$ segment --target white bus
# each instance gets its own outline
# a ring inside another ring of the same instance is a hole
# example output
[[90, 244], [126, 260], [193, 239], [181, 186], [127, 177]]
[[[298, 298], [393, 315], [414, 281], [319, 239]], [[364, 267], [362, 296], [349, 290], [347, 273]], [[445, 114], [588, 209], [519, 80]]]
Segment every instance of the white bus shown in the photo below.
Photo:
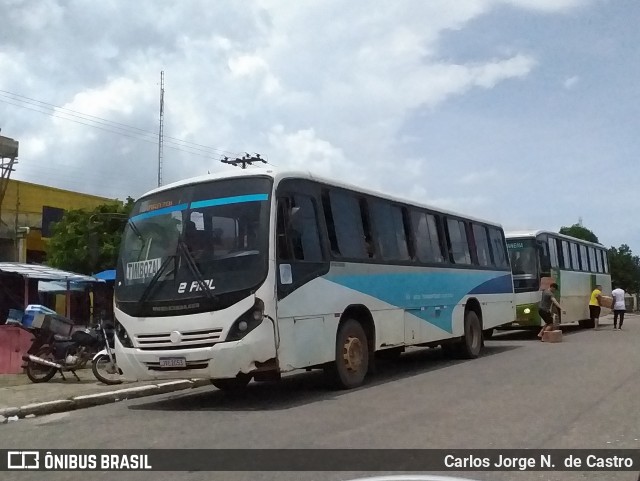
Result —
[[503, 230], [499, 225], [412, 203], [305, 173], [250, 169], [184, 180], [149, 192], [136, 202], [123, 236], [115, 286], [116, 345], [117, 361], [126, 379], [209, 378], [219, 389], [241, 389], [253, 378], [257, 380], [279, 378], [282, 373], [300, 369], [324, 368], [341, 388], [360, 386], [377, 353], [390, 356], [401, 353], [407, 345], [442, 346], [453, 355], [470, 358], [478, 357], [483, 346], [483, 332], [513, 321], [515, 313], [512, 279]]
[[[539, 315], [538, 309], [541, 293], [541, 284], [558, 283], [559, 290], [556, 296], [567, 314], [557, 313], [561, 324], [578, 324], [582, 327], [594, 328], [590, 319], [588, 306], [591, 293], [597, 284], [603, 286], [603, 294], [611, 293], [611, 280], [607, 256], [607, 249], [602, 245], [547, 231], [507, 232], [507, 244], [513, 273], [516, 302], [516, 320], [510, 327], [518, 328], [539, 327], [544, 324]], [[603, 308], [602, 316], [609, 310]]]

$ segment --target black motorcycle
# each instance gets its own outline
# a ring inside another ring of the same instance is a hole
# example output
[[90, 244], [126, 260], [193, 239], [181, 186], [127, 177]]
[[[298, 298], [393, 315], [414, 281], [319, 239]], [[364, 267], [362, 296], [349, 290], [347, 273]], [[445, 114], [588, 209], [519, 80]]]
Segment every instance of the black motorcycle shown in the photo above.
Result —
[[74, 332], [69, 336], [62, 336], [49, 331], [39, 330], [35, 334], [34, 342], [23, 359], [26, 363], [26, 373], [30, 380], [35, 383], [48, 382], [58, 371], [65, 380], [64, 372], [71, 372], [79, 380], [75, 371], [83, 368], [93, 359], [96, 354], [108, 346], [109, 338], [114, 336], [112, 326], [105, 327], [99, 325]]

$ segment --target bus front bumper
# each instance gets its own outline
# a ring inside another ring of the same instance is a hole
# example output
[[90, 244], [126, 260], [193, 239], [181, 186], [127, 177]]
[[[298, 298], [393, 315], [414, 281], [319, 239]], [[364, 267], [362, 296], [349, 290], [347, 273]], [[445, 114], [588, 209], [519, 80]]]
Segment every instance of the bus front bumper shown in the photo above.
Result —
[[[217, 379], [234, 378], [240, 373], [250, 373], [258, 368], [257, 364], [269, 361], [276, 357], [275, 341], [272, 323], [265, 321], [239, 341], [220, 342], [210, 347], [200, 348], [158, 350], [149, 351], [136, 348], [124, 348], [119, 339], [115, 336], [117, 363], [123, 374], [124, 381], [135, 381], [200, 378], [209, 379]], [[181, 364], [179, 367], [166, 367], [165, 362]]]

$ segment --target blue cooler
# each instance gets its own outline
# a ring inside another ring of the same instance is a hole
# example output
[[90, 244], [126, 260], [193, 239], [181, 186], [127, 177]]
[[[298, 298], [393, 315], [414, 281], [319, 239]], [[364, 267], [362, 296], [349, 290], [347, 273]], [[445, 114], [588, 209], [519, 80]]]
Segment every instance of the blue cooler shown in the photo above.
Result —
[[42, 328], [44, 322], [47, 315], [57, 315], [56, 312], [44, 306], [40, 305], [28, 305], [23, 316], [22, 321], [23, 326], [29, 328]]

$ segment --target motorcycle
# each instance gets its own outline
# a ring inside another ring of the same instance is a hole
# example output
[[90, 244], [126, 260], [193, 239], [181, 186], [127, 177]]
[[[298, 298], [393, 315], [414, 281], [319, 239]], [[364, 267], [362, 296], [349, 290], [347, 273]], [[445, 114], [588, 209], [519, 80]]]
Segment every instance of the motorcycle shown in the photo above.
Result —
[[122, 383], [122, 379], [120, 377], [121, 371], [118, 367], [116, 362], [115, 353], [113, 347], [113, 331], [109, 337], [106, 331], [102, 326], [103, 335], [106, 341], [104, 349], [95, 354], [92, 361], [92, 372], [96, 378], [105, 384], [110, 385], [114, 385]]
[[[58, 371], [65, 380], [64, 372], [70, 372], [80, 381], [75, 371], [85, 367], [90, 360], [94, 360], [98, 353], [102, 351], [101, 347], [109, 345], [107, 330], [102, 324], [95, 327], [77, 331], [68, 336], [63, 336], [49, 331], [39, 330], [33, 344], [23, 359], [26, 363], [26, 373], [29, 379], [35, 383], [48, 382]], [[99, 380], [105, 382], [102, 378], [96, 375]]]

